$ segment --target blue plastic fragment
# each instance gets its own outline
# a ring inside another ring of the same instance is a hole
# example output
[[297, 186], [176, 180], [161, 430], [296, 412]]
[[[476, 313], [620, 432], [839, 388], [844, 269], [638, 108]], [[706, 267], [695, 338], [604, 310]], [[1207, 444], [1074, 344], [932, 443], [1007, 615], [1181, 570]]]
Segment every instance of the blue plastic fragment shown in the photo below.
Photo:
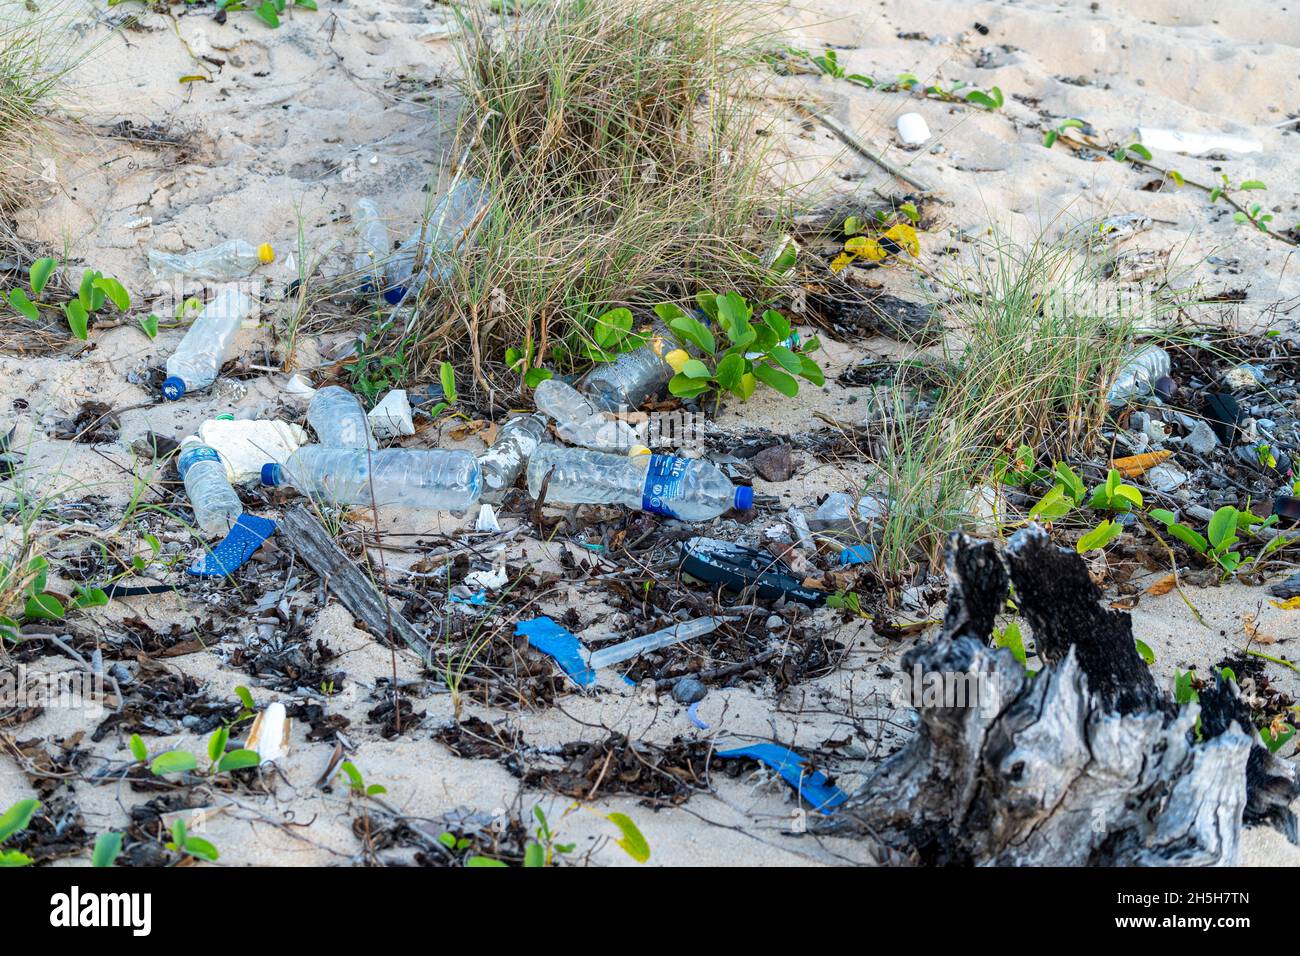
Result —
[[700, 702], [697, 701], [688, 706], [687, 712], [688, 716], [695, 726], [701, 730], [705, 730], [709, 729], [709, 725], [700, 718], [696, 712]]
[[773, 743], [761, 743], [727, 751], [720, 751], [715, 755], [721, 758], [733, 758], [746, 757], [760, 761], [774, 770], [820, 813], [829, 814], [837, 807], [848, 799], [848, 795], [830, 783], [821, 771], [807, 772], [807, 760], [791, 750]]
[[454, 594], [450, 595], [450, 600], [454, 603], [463, 603], [478, 606], [482, 606], [486, 605], [487, 599], [487, 594], [486, 590], [481, 590], [467, 598], [458, 596]]
[[874, 548], [870, 545], [857, 545], [844, 548], [840, 553], [839, 564], [844, 565], [870, 563], [875, 557]]
[[239, 518], [226, 537], [216, 546], [204, 554], [186, 570], [189, 575], [204, 577], [223, 577], [232, 574], [242, 566], [276, 530], [276, 523], [268, 519], [244, 513]]
[[532, 647], [552, 657], [575, 684], [586, 687], [596, 682], [596, 674], [587, 665], [581, 654], [582, 645], [579, 639], [548, 617], [543, 616], [517, 623], [515, 633], [519, 636], [525, 636]]

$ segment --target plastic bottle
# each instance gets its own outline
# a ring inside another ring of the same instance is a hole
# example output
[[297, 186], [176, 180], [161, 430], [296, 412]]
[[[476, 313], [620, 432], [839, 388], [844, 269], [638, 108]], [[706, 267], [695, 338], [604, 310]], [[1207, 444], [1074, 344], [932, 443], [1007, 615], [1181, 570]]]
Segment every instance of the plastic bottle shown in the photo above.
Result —
[[552, 377], [539, 383], [534, 392], [534, 400], [537, 408], [555, 420], [558, 434], [567, 442], [600, 451], [627, 454], [639, 446], [637, 432], [628, 424], [620, 420], [606, 419], [597, 409], [594, 403], [568, 384]]
[[1108, 392], [1108, 401], [1113, 405], [1121, 405], [1131, 398], [1147, 395], [1153, 392], [1157, 380], [1170, 374], [1171, 362], [1168, 352], [1156, 345], [1147, 345], [1134, 350], [1125, 357]]
[[262, 483], [271, 486], [290, 484], [302, 493], [341, 505], [371, 505], [375, 505], [463, 512], [477, 502], [481, 489], [481, 475], [478, 463], [470, 452], [439, 449], [411, 449], [395, 448], [378, 451], [310, 445], [297, 450], [285, 466], [270, 462], [262, 469]]
[[440, 198], [427, 221], [398, 246], [387, 270], [388, 285], [383, 294], [386, 301], [395, 305], [408, 296], [417, 295], [430, 275], [436, 284], [445, 280], [452, 267], [449, 263], [438, 263], [437, 257], [471, 245], [482, 219], [481, 213], [488, 205], [490, 196], [480, 180], [470, 177], [458, 183]]
[[265, 243], [256, 247], [241, 238], [224, 242], [213, 247], [184, 254], [171, 254], [152, 249], [148, 255], [150, 271], [157, 278], [180, 275], [213, 282], [222, 282], [247, 276], [260, 265], [272, 262], [275, 256], [270, 245]]
[[191, 436], [183, 441], [177, 464], [178, 472], [184, 483], [187, 495], [194, 511], [196, 524], [206, 537], [211, 538], [225, 535], [235, 523], [244, 510], [240, 500], [227, 479], [226, 468], [215, 450], [203, 444], [198, 438]]
[[513, 418], [504, 424], [494, 442], [478, 459], [482, 475], [483, 499], [492, 502], [499, 501], [513, 485], [531, 457], [546, 438], [547, 430], [546, 416], [539, 414], [531, 414]]
[[364, 293], [382, 292], [386, 284], [386, 274], [387, 260], [393, 252], [388, 226], [380, 216], [376, 203], [368, 198], [362, 198], [354, 204], [352, 212], [353, 221], [359, 231], [359, 248], [354, 260], [354, 270], [361, 279], [362, 283], [360, 291]]
[[214, 382], [224, 362], [228, 359], [237, 333], [244, 319], [253, 313], [255, 305], [253, 299], [234, 286], [227, 286], [199, 314], [166, 364], [167, 377], [162, 386], [163, 395], [170, 400], [177, 400], [187, 393], [206, 388]]
[[675, 373], [663, 356], [677, 347], [671, 331], [662, 323], [656, 323], [646, 344], [634, 350], [620, 354], [614, 361], [599, 365], [589, 373], [583, 383], [583, 390], [598, 408], [609, 411], [638, 408], [644, 401], [659, 394]]
[[752, 507], [753, 493], [749, 486], [734, 486], [719, 469], [710, 462], [665, 455], [640, 455], [628, 457], [557, 446], [544, 446], [533, 455], [528, 466], [528, 486], [531, 495], [536, 499], [549, 472], [546, 501], [570, 504], [620, 504], [657, 514], [689, 521], [702, 521], [717, 517], [729, 509], [747, 510]]
[[311, 400], [307, 412], [307, 421], [315, 433], [320, 446], [332, 448], [357, 448], [374, 450], [378, 448], [366, 413], [356, 396], [339, 386], [328, 386], [318, 390]]

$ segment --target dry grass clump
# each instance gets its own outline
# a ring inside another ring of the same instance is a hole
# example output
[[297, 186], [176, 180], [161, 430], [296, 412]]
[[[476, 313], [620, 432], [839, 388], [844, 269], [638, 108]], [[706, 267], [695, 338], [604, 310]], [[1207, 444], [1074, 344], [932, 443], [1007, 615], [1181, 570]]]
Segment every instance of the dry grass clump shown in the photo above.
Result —
[[59, 65], [53, 44], [50, 14], [35, 13], [22, 3], [0, 4], [0, 212], [7, 211], [22, 199], [25, 185], [34, 179], [36, 172], [32, 164], [33, 147], [43, 136], [49, 108], [66, 68]]
[[752, 288], [760, 274], [756, 256], [774, 209], [761, 154], [756, 152], [750, 86], [755, 74], [742, 42], [746, 4], [722, 0], [685, 4], [663, 0], [564, 0], [531, 8], [516, 19], [476, 12], [463, 16], [459, 51], [465, 104], [459, 126], [467, 162], [456, 176], [481, 178], [493, 197], [492, 211], [479, 224], [476, 241], [443, 258], [450, 275], [420, 301], [409, 347], [418, 365], [447, 356], [448, 342], [466, 342], [478, 377], [505, 346], [530, 347], [540, 361], [564, 363], [599, 314], [612, 306], [642, 307], [704, 289]]

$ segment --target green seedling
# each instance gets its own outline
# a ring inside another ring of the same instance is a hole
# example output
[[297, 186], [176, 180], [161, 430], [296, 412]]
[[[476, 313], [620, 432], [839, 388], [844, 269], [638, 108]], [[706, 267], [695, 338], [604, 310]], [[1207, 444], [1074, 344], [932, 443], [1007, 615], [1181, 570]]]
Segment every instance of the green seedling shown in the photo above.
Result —
[[[28, 799], [16, 803], [0, 816], [0, 844], [14, 834], [28, 827], [32, 818], [42, 805], [36, 799]], [[18, 850], [6, 850], [0, 847], [0, 868], [29, 866], [33, 861], [30, 857]]]
[[106, 831], [97, 837], [92, 854], [92, 867], [99, 868], [109, 868], [113, 867], [122, 850], [123, 842], [123, 833], [116, 831]]
[[386, 788], [378, 784], [366, 785], [360, 772], [351, 761], [343, 761], [340, 767], [340, 774], [346, 777], [350, 792], [357, 796], [376, 796], [386, 794]]
[[49, 281], [58, 268], [58, 262], [51, 257], [35, 261], [29, 269], [27, 291], [20, 286], [10, 290], [6, 297], [12, 308], [30, 321], [38, 321], [42, 309], [60, 309], [73, 336], [82, 341], [88, 340], [90, 318], [110, 302], [118, 312], [126, 312], [130, 307], [130, 297], [120, 282], [95, 270], [88, 270], [83, 273], [76, 295], [60, 302], [47, 302], [44, 297]]
[[1048, 131], [1044, 135], [1042, 145], [1046, 148], [1050, 149], [1059, 138], [1064, 134], [1066, 130], [1074, 128], [1081, 128], [1086, 125], [1083, 120], [1076, 118], [1071, 118], [1064, 121], [1054, 128]]
[[216, 847], [209, 841], [188, 835], [186, 825], [183, 819], [177, 819], [173, 825], [172, 832], [172, 840], [165, 845], [168, 850], [209, 862], [216, 862], [219, 858], [219, 853]]

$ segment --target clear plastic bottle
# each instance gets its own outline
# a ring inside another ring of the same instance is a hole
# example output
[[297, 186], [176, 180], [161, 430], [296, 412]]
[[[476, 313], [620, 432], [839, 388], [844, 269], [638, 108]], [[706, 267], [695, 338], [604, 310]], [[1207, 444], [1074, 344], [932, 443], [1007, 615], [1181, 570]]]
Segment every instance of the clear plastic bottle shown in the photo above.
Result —
[[319, 389], [313, 397], [307, 411], [307, 421], [315, 433], [320, 446], [332, 448], [357, 448], [375, 450], [378, 446], [373, 436], [368, 416], [357, 397], [342, 387], [333, 385]]
[[242, 239], [233, 239], [210, 248], [183, 254], [171, 254], [152, 249], [148, 255], [150, 272], [158, 278], [180, 275], [213, 282], [223, 282], [247, 276], [260, 265], [272, 262], [275, 257], [269, 243], [256, 246]]
[[386, 284], [387, 261], [393, 252], [387, 223], [380, 216], [377, 205], [372, 199], [362, 198], [353, 205], [352, 217], [359, 233], [358, 251], [354, 259], [354, 269], [361, 283], [360, 290], [363, 294], [382, 292]]
[[194, 511], [196, 526], [209, 538], [224, 536], [236, 522], [244, 510], [239, 498], [228, 481], [226, 468], [215, 450], [203, 444], [198, 438], [192, 436], [182, 442], [177, 468]]
[[636, 409], [647, 399], [659, 395], [675, 373], [663, 356], [678, 347], [672, 333], [664, 323], [658, 321], [653, 328], [648, 341], [638, 348], [620, 355], [613, 361], [599, 365], [588, 374], [583, 383], [583, 390], [598, 408], [608, 411], [615, 411], [621, 408]]
[[514, 417], [503, 425], [494, 443], [478, 459], [482, 475], [483, 499], [490, 502], [498, 502], [512, 486], [538, 447], [545, 441], [547, 433], [547, 418], [539, 413]]
[[439, 449], [411, 449], [395, 448], [378, 451], [308, 445], [298, 450], [284, 466], [270, 462], [262, 468], [262, 483], [272, 486], [290, 484], [302, 493], [339, 505], [369, 505], [373, 505], [464, 512], [478, 501], [481, 489], [481, 474], [477, 460], [470, 452]]
[[452, 267], [449, 263], [438, 263], [437, 258], [473, 244], [475, 234], [482, 222], [482, 213], [489, 206], [490, 195], [480, 180], [470, 177], [458, 183], [440, 198], [427, 221], [400, 244], [388, 267], [388, 284], [383, 297], [391, 304], [397, 304], [409, 295], [417, 295], [430, 275], [436, 285], [444, 280]]
[[552, 377], [539, 383], [534, 392], [534, 400], [537, 408], [555, 420], [559, 436], [567, 442], [600, 451], [627, 454], [639, 446], [638, 433], [628, 424], [620, 420], [607, 419], [599, 412], [594, 403], [568, 384]]
[[1166, 350], [1152, 343], [1136, 349], [1125, 357], [1108, 392], [1108, 401], [1113, 405], [1123, 405], [1128, 399], [1151, 394], [1158, 379], [1169, 375], [1171, 368], [1171, 358]]
[[753, 491], [749, 486], [734, 486], [718, 468], [708, 461], [664, 455], [640, 455], [628, 457], [557, 446], [544, 446], [533, 455], [527, 468], [529, 493], [536, 499], [549, 472], [546, 502], [570, 504], [618, 504], [688, 521], [701, 521], [715, 518], [731, 508], [746, 510], [753, 506]]
[[196, 318], [175, 351], [166, 362], [167, 377], [162, 386], [163, 395], [170, 400], [177, 400], [187, 393], [206, 388], [214, 382], [224, 362], [230, 357], [236, 335], [245, 319], [253, 313], [256, 304], [252, 298], [232, 285], [221, 290]]

